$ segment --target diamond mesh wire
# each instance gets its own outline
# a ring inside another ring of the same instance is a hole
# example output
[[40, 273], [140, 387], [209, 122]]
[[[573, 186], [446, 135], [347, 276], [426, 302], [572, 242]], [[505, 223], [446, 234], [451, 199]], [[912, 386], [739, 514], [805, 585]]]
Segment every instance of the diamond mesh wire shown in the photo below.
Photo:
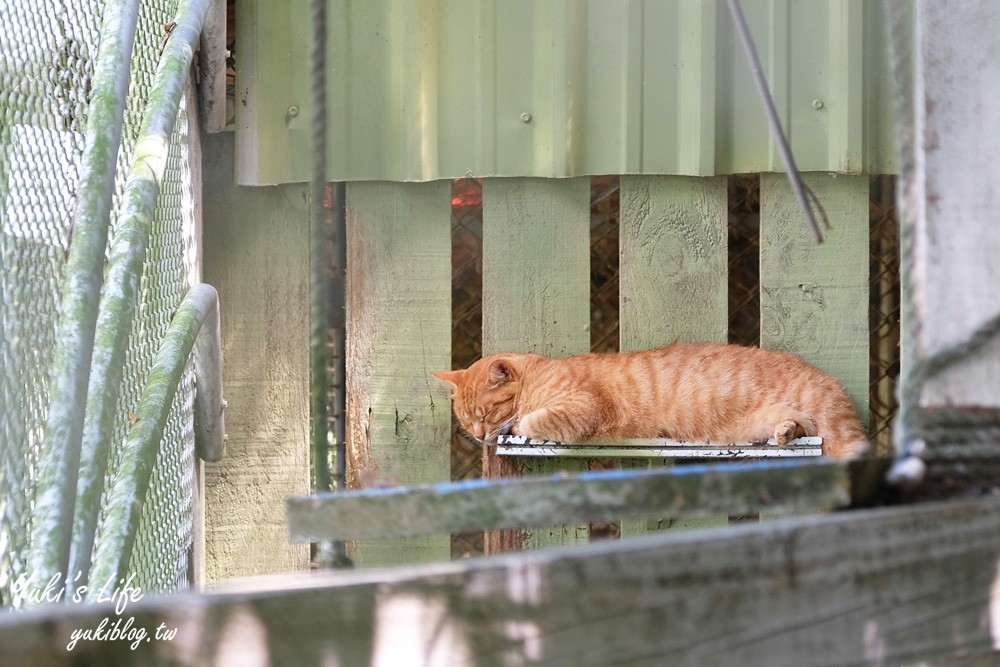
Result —
[[[187, 118], [180, 112], [171, 141], [165, 176], [161, 183], [140, 288], [136, 314], [127, 348], [125, 372], [116, 417], [110, 476], [120, 461], [120, 447], [130, 425], [130, 415], [136, 408], [146, 376], [174, 312], [193, 282], [193, 213], [184, 193], [190, 178], [187, 167]], [[186, 587], [192, 526], [193, 470], [193, 372], [189, 364], [169, 415], [139, 528], [129, 570], [144, 591], [173, 590]], [[166, 25], [175, 15], [177, 0], [155, 0], [141, 3], [123, 131], [123, 148], [119, 156], [119, 170], [116, 178], [115, 211], [125, 190], [125, 176], [139, 132], [143, 110], [151, 90]]]
[[[452, 213], [452, 347], [453, 368], [467, 367], [481, 356], [482, 294], [482, 187], [480, 179], [459, 179], [453, 182]], [[482, 451], [479, 445], [462, 433], [453, 418], [451, 445], [451, 466], [452, 480], [469, 479], [481, 476]], [[452, 538], [452, 556], [456, 557], [483, 554], [483, 533], [456, 534]]]
[[759, 241], [759, 214], [760, 208], [758, 175], [741, 175], [728, 178], [728, 255], [729, 277], [728, 309], [729, 313], [728, 342], [756, 347], [760, 343]]
[[[36, 463], [48, 405], [47, 394], [62, 271], [71, 238], [71, 218], [82, 149], [87, 106], [100, 36], [102, 3], [98, 0], [67, 0], [40, 3], [29, 0], [5, 0], [0, 5], [0, 335], [0, 603], [10, 603], [10, 587], [22, 572], [30, 525]], [[137, 312], [132, 330], [111, 459], [111, 470], [118, 463], [118, 450], [150, 364], [171, 316], [194, 277], [193, 207], [191, 203], [186, 119], [181, 113], [171, 144], [166, 178], [161, 186]], [[132, 570], [143, 590], [172, 590], [186, 585], [192, 521], [193, 461], [192, 405], [193, 375], [189, 368], [172, 408], [133, 556]], [[118, 155], [112, 221], [118, 219], [126, 175], [161, 48], [165, 24], [174, 18], [177, 0], [153, 0], [141, 3], [121, 151]]]
[[616, 176], [593, 177], [591, 192], [591, 258], [590, 262], [591, 302], [591, 351], [596, 352], [614, 352], [619, 350], [619, 248], [620, 178]]
[[888, 176], [872, 177], [870, 193], [870, 388], [869, 398], [870, 440], [880, 454], [892, 453], [891, 427], [897, 411], [896, 384], [900, 369], [900, 263], [899, 231], [895, 205], [895, 178]]
[[26, 540], [31, 528], [32, 481], [48, 405], [49, 366], [57, 315], [60, 277], [69, 244], [71, 211], [83, 145], [83, 122], [97, 49], [101, 7], [98, 2], [33, 2], [29, 0], [6, 0], [0, 4], [0, 333], [0, 539], [0, 597], [9, 602], [9, 587], [24, 571]]

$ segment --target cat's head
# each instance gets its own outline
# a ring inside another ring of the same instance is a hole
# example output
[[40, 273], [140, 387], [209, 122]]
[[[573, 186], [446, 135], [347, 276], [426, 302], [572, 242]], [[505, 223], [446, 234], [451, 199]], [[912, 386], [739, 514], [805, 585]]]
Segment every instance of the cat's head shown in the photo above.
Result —
[[494, 355], [479, 360], [466, 369], [447, 371], [436, 371], [432, 373], [452, 389], [453, 410], [462, 428], [479, 441], [495, 442], [499, 435], [509, 434], [517, 417], [516, 401], [521, 383], [523, 366], [517, 355]]

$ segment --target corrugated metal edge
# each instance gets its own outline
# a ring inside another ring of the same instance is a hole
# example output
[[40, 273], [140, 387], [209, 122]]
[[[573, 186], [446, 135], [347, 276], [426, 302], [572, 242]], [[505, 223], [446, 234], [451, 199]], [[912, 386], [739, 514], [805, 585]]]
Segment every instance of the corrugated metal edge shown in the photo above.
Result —
[[[684, 0], [671, 4], [635, 0], [616, 2], [553, 0], [515, 5], [488, 0], [412, 0], [408, 2], [331, 0], [330, 179], [417, 181], [473, 176], [525, 176], [558, 177], [603, 173], [702, 175], [780, 170], [757, 100], [741, 81], [742, 55], [735, 53], [729, 16], [711, 2]], [[768, 55], [768, 77], [803, 171], [890, 173], [895, 169], [890, 133], [883, 130], [889, 105], [881, 32], [872, 21], [878, 5], [872, 0], [825, 1], [746, 0], [747, 15], [759, 47]], [[238, 183], [263, 184], [307, 181], [309, 152], [307, 82], [308, 16], [280, 3], [242, 0], [237, 93]]]

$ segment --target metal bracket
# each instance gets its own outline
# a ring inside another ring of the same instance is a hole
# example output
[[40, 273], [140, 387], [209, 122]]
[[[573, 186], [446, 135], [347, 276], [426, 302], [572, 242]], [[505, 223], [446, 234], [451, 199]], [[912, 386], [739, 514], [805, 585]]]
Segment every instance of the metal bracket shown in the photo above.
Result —
[[632, 439], [615, 442], [571, 444], [545, 440], [532, 440], [525, 436], [507, 435], [498, 437], [496, 454], [505, 455], [530, 456], [645, 458], [745, 458], [786, 457], [817, 457], [822, 455], [822, 437], [802, 437], [792, 440], [784, 446], [777, 445], [773, 438], [766, 441], [717, 444], [706, 442], [689, 442], [670, 439]]

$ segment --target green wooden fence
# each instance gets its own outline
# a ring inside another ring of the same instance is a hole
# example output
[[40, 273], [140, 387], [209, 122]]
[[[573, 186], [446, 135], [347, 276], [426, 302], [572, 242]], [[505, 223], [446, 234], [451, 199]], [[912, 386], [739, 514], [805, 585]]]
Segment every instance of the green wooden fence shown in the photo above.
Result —
[[[348, 467], [407, 484], [449, 480], [448, 444], [450, 405], [448, 392], [431, 378], [428, 371], [450, 367], [450, 183], [438, 181], [424, 184], [350, 183], [347, 189], [350, 249], [348, 370], [351, 426]], [[782, 175], [762, 177], [761, 231], [762, 345], [794, 352], [843, 380], [861, 415], [868, 414], [868, 179], [864, 176], [810, 174], [806, 180], [825, 208], [832, 227], [825, 244], [815, 245]], [[532, 351], [558, 357], [589, 349], [589, 179], [493, 178], [483, 182], [483, 352]], [[623, 176], [621, 216], [621, 349], [659, 346], [675, 340], [725, 340], [727, 325], [726, 177]], [[448, 541], [422, 537], [418, 548], [358, 544], [357, 556], [362, 563], [408, 562], [448, 557]], [[535, 531], [525, 537], [527, 547], [587, 541], [586, 524]], [[515, 472], [538, 473], [580, 469], [580, 460], [526, 458], [517, 462]]]

